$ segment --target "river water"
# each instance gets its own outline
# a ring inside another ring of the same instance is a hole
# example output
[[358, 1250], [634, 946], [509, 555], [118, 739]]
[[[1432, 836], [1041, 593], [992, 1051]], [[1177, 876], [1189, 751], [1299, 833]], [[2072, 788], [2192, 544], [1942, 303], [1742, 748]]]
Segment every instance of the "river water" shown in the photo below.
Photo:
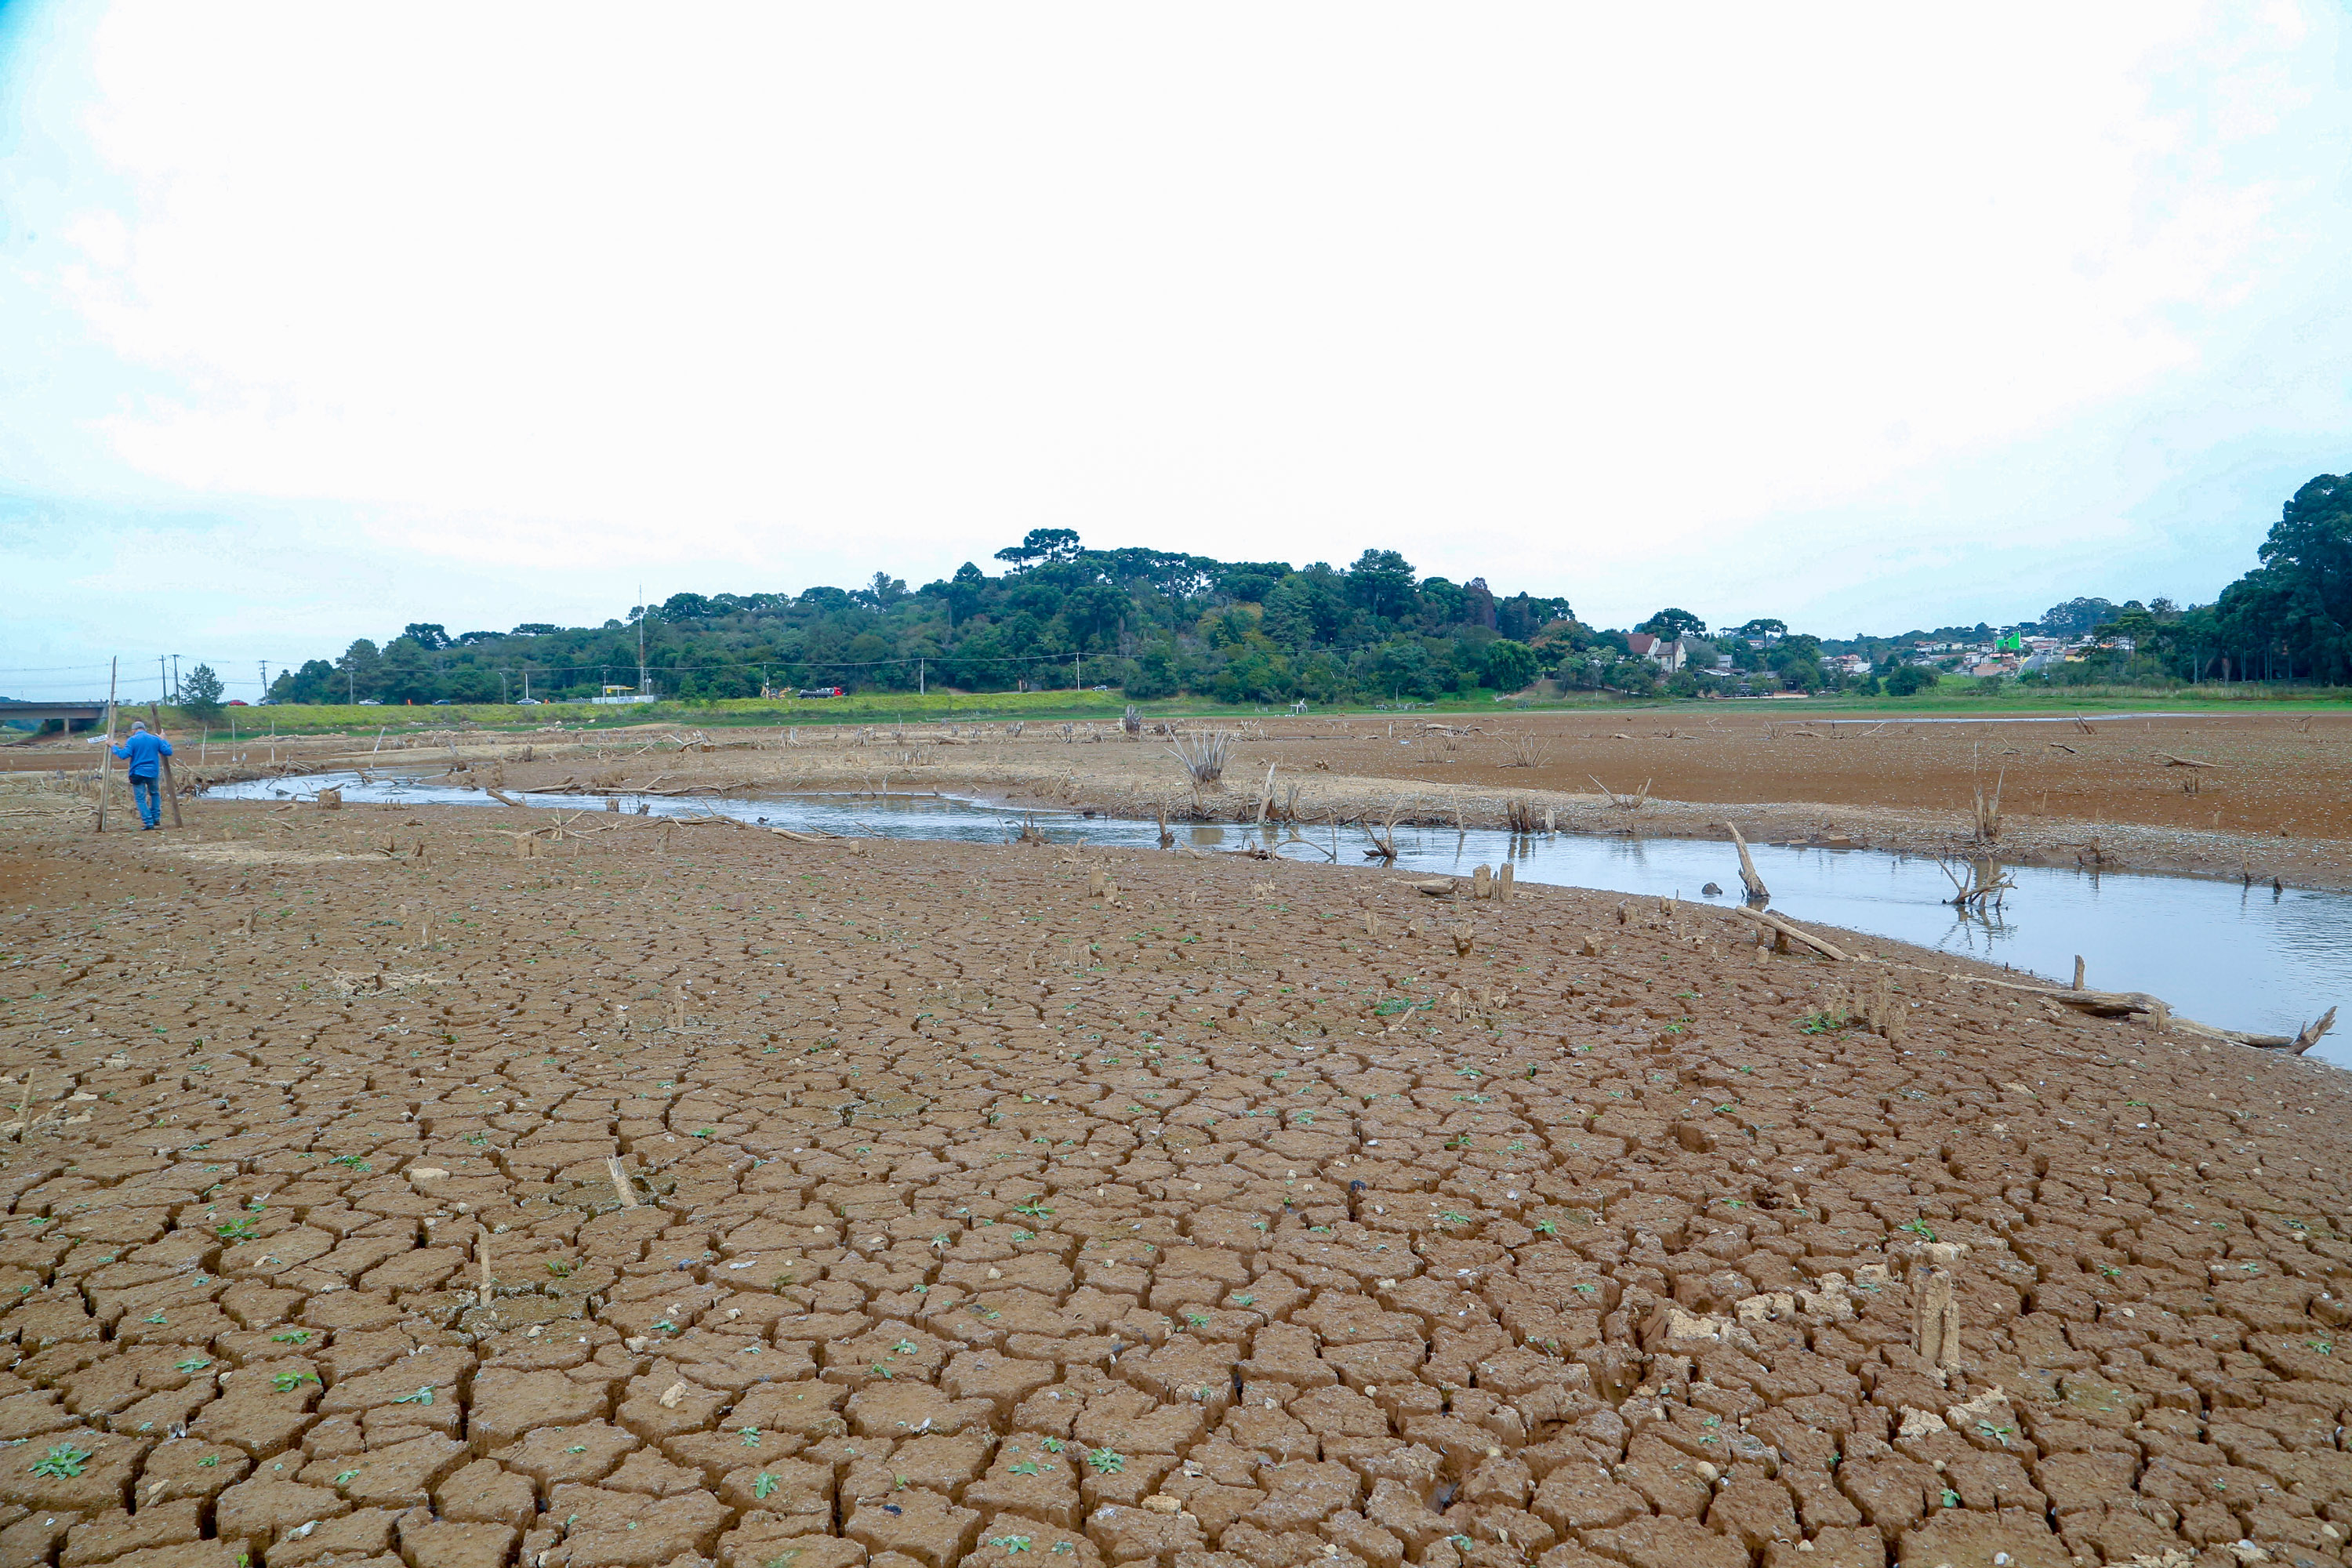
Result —
[[[1933, 859], [1868, 850], [1837, 850], [1766, 844], [1752, 848], [1776, 911], [1801, 923], [1834, 926], [2000, 963], [2061, 982], [2071, 978], [2074, 955], [2084, 958], [2090, 987], [2158, 994], [2180, 1015], [2220, 1026], [2285, 1034], [2352, 995], [2352, 894], [2257, 888], [2199, 878], [2023, 867], [2008, 869], [2015, 887], [1986, 919], [1958, 918], [1943, 868]], [[1737, 855], [1730, 844], [1692, 839], [1398, 827], [1400, 869], [1466, 876], [1475, 866], [1511, 860], [1516, 879], [1727, 905], [1737, 901]], [[623, 795], [624, 809], [658, 816], [718, 815], [798, 830], [990, 843], [1011, 839], [1027, 815], [1054, 840], [1148, 848], [1157, 846], [1157, 824], [1053, 812], [1022, 813], [952, 797], [805, 795], [746, 799]], [[348, 803], [494, 805], [481, 792], [393, 777], [335, 773], [215, 786], [214, 798], [299, 798], [339, 784]], [[1179, 843], [1213, 852], [1281, 836], [1239, 825], [1178, 825]], [[1276, 843], [1283, 858], [1328, 864], [1334, 843], [1328, 829], [1303, 830], [1318, 844]], [[522, 795], [530, 807], [602, 810], [602, 796]], [[2352, 1025], [2311, 1053], [2339, 1066], [2352, 1066]], [[1363, 835], [1343, 828], [1335, 842], [1340, 864], [1365, 867]], [[1703, 895], [1709, 881], [1734, 891]]]

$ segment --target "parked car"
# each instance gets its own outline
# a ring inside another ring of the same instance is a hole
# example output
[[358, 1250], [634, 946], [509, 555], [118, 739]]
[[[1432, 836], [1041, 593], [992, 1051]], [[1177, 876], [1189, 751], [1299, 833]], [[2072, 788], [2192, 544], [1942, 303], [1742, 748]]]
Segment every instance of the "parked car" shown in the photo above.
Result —
[[429, 705], [437, 706], [445, 706], [453, 705], [453, 700], [448, 699], [433, 700]]
[[382, 700], [372, 698], [358, 700], [357, 705], [367, 706], [383, 706]]
[[542, 705], [542, 700], [530, 697], [525, 697], [517, 700], [514, 705], [522, 706], [532, 706]]

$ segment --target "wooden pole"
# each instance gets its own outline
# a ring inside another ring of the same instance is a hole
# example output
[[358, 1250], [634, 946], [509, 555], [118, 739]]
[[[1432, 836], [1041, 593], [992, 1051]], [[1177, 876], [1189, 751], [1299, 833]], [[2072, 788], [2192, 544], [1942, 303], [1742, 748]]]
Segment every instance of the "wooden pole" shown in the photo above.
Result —
[[2084, 989], [2085, 974], [2085, 963], [2082, 955], [2075, 955], [2072, 989], [2079, 993]]
[[[176, 784], [170, 758], [166, 755], [159, 758], [161, 770], [160, 784], [170, 805], [173, 828], [183, 827], [184, 824], [176, 791]], [[162, 739], [159, 710], [157, 704], [150, 703], [151, 723], [158, 738]]]
[[116, 681], [119, 671], [119, 659], [110, 659], [110, 694], [105, 715], [105, 726], [100, 758], [97, 819], [96, 832], [102, 834], [106, 829], [106, 809], [107, 791], [110, 772], [112, 726], [115, 719]]

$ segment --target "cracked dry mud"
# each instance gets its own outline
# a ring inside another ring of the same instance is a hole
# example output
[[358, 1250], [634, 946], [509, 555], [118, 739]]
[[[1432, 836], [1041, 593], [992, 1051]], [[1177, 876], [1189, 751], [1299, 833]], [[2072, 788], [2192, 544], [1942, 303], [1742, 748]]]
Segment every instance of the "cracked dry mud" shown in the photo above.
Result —
[[[2043, 1011], [1951, 963], [1861, 939], [1900, 967], [1762, 954], [1723, 914], [1534, 888], [1504, 903], [1438, 903], [1377, 872], [964, 846], [797, 845], [732, 829], [622, 828], [568, 860], [486, 856], [459, 813], [304, 815], [234, 860], [194, 858], [164, 839], [14, 833], [0, 849], [0, 1112], [17, 1121], [0, 1144], [0, 1562], [177, 1568], [405, 1563], [415, 1568], [950, 1568], [957, 1563], [1786, 1568], [2336, 1564], [2352, 1521], [2344, 1079], [2330, 1068]], [[1923, 1358], [1915, 1294], [1952, 1303], [1958, 1347]], [[1844, 1018], [1864, 997], [1891, 1038]]]

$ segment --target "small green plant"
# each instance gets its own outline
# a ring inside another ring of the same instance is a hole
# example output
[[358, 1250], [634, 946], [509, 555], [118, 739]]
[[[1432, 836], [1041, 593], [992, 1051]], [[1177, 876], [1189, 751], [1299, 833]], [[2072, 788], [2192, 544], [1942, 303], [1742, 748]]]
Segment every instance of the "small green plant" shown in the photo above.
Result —
[[43, 1458], [34, 1462], [30, 1468], [31, 1474], [52, 1479], [78, 1479], [82, 1475], [84, 1467], [93, 1453], [68, 1443], [51, 1447]]
[[353, 1469], [341, 1472], [336, 1475], [334, 1484], [339, 1489], [347, 1485], [360, 1475], [360, 1470]]
[[299, 1346], [307, 1345], [310, 1336], [310, 1331], [303, 1329], [290, 1329], [270, 1336], [273, 1342], [289, 1343]]
[[1018, 1535], [1008, 1535], [991, 1539], [989, 1543], [1000, 1546], [1008, 1552], [1025, 1552], [1031, 1550], [1032, 1537]]
[[435, 1390], [431, 1385], [427, 1385], [408, 1395], [397, 1397], [392, 1403], [398, 1405], [413, 1404], [430, 1406], [434, 1403]]
[[233, 1243], [241, 1243], [254, 1238], [257, 1233], [254, 1222], [241, 1217], [226, 1222], [215, 1228], [216, 1237], [222, 1240]]
[[1928, 1242], [1935, 1242], [1937, 1238], [1936, 1233], [1923, 1218], [1916, 1217], [1897, 1228], [1915, 1235]]
[[1108, 1448], [1096, 1448], [1088, 1451], [1085, 1456], [1087, 1465], [1098, 1473], [1115, 1475], [1123, 1473], [1126, 1464], [1125, 1456]]
[[779, 1484], [775, 1477], [763, 1470], [756, 1476], [753, 1485], [754, 1499], [763, 1500], [774, 1491]]
[[211, 1363], [210, 1359], [201, 1356], [192, 1356], [176, 1363], [177, 1370], [184, 1373], [193, 1375], [200, 1373], [209, 1369]]

